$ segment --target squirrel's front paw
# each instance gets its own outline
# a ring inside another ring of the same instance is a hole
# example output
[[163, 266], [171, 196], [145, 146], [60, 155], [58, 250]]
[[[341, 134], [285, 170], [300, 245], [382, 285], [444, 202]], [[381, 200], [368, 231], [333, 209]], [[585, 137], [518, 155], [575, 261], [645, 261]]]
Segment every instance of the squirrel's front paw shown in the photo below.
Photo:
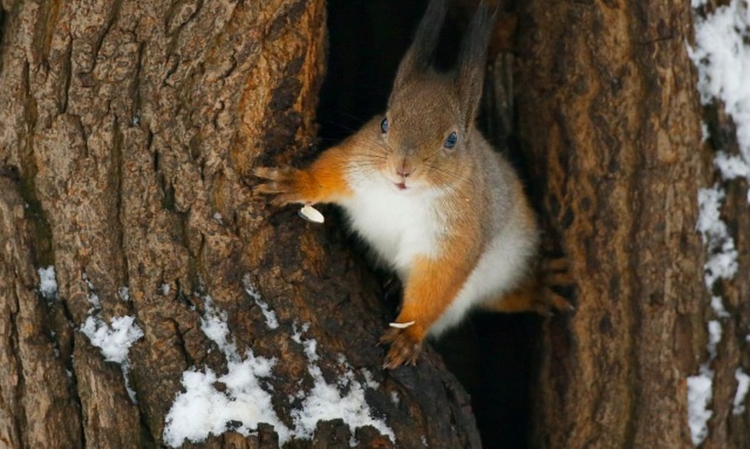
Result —
[[289, 167], [285, 168], [258, 167], [253, 172], [254, 176], [268, 181], [255, 186], [254, 192], [263, 194], [276, 195], [271, 201], [274, 205], [282, 206], [292, 203], [305, 203], [306, 201], [299, 189], [299, 180], [302, 176], [303, 171]]
[[380, 340], [380, 344], [386, 344], [391, 346], [386, 357], [383, 367], [387, 369], [394, 369], [407, 363], [415, 365], [422, 348], [422, 342], [413, 336], [407, 329], [401, 328], [391, 328], [384, 334]]

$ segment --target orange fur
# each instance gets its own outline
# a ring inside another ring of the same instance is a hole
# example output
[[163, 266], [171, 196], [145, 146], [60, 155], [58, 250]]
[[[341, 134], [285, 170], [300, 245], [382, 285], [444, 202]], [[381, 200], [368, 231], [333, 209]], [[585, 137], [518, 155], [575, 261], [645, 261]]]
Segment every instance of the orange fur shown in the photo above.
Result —
[[259, 167], [254, 170], [255, 176], [267, 180], [267, 182], [257, 185], [254, 190], [259, 193], [276, 195], [274, 202], [281, 205], [292, 203], [310, 204], [336, 202], [353, 194], [345, 179], [346, 170], [351, 156], [344, 146], [337, 146], [325, 151], [309, 168], [302, 170], [291, 168], [282, 168]]
[[510, 313], [516, 312], [537, 311], [536, 306], [535, 296], [539, 293], [533, 285], [525, 288], [514, 290], [494, 301], [480, 305], [483, 309], [497, 312]]
[[340, 145], [329, 149], [323, 153], [319, 157], [308, 169], [303, 171], [306, 176], [300, 179], [298, 178], [295, 184], [300, 190], [305, 189], [307, 193], [306, 197], [310, 198], [310, 202], [315, 203], [320, 203], [335, 202], [340, 199], [352, 195], [351, 189], [344, 178], [348, 161], [350, 157], [345, 150]]
[[302, 199], [310, 203], [323, 203], [334, 202], [353, 194], [344, 177], [349, 157], [342, 147], [333, 147], [322, 153], [312, 165], [305, 170], [300, 170], [294, 180], [294, 188]]
[[[405, 332], [416, 342], [421, 342], [430, 328], [444, 313], [458, 294], [467, 279], [479, 256], [478, 252], [473, 250], [466, 245], [461, 250], [441, 252], [442, 257], [435, 259], [420, 256], [414, 261], [411, 272], [406, 282], [402, 309], [396, 321], [402, 323], [414, 321], [414, 325], [407, 328]], [[472, 232], [468, 230], [458, 235], [466, 236]], [[456, 247], [456, 243], [445, 245], [450, 248]]]
[[551, 290], [545, 279], [540, 279], [539, 275], [544, 274], [536, 273], [536, 276], [531, 276], [518, 288], [505, 294], [496, 300], [480, 304], [480, 308], [490, 311], [506, 313], [527, 312], [534, 312], [543, 315], [547, 315], [551, 314], [552, 310], [567, 311], [573, 310], [572, 306], [565, 298]]

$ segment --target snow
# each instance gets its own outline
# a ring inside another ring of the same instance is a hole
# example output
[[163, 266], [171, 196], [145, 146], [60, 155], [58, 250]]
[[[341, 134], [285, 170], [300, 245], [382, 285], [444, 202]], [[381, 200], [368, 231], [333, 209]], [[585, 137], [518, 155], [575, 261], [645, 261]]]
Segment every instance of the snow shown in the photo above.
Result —
[[720, 279], [732, 279], [738, 270], [738, 254], [733, 239], [729, 233], [727, 225], [722, 220], [720, 214], [721, 206], [725, 196], [724, 190], [717, 184], [710, 188], [700, 189], [698, 193], [699, 213], [697, 228], [701, 235], [708, 252], [708, 260], [704, 266], [705, 274], [705, 282], [708, 289], [712, 289], [716, 281]]
[[707, 347], [709, 354], [709, 360], [712, 360], [716, 358], [717, 353], [716, 349], [718, 344], [721, 340], [722, 334], [722, 328], [720, 323], [715, 320], [708, 321], [709, 339]]
[[49, 266], [46, 268], [39, 268], [38, 272], [40, 280], [39, 291], [45, 299], [49, 301], [54, 300], [57, 296], [58, 286], [57, 286], [55, 270], [54, 266]]
[[[275, 360], [255, 356], [249, 350], [242, 362], [228, 362], [228, 373], [218, 378], [212, 370], [207, 368], [202, 372], [195, 370], [187, 370], [182, 377], [182, 385], [185, 391], [177, 396], [168, 413], [163, 437], [166, 444], [172, 447], [178, 447], [186, 440], [196, 443], [201, 442], [210, 434], [219, 435], [230, 429], [232, 423], [239, 423], [239, 427], [231, 428], [246, 437], [256, 430], [259, 423], [266, 423], [273, 425], [282, 444], [289, 440], [289, 430], [278, 418], [273, 408], [271, 395], [262, 388], [259, 380], [270, 376]], [[223, 383], [227, 388], [223, 391], [216, 390], [217, 381]]]
[[90, 341], [92, 345], [99, 348], [106, 361], [118, 363], [122, 369], [126, 389], [132, 401], [135, 402], [135, 394], [130, 385], [128, 376], [130, 365], [128, 355], [131, 345], [144, 336], [143, 332], [135, 323], [134, 317], [128, 316], [116, 317], [108, 324], [97, 316], [88, 316], [80, 330]]
[[717, 317], [722, 318], [727, 318], [731, 316], [726, 310], [723, 303], [721, 296], [713, 296], [711, 300], [711, 306], [713, 310]]
[[[365, 384], [356, 380], [354, 372], [349, 369], [339, 378], [336, 385], [327, 384], [320, 369], [315, 362], [319, 359], [316, 350], [317, 342], [313, 339], [302, 340], [299, 336], [309, 363], [308, 370], [314, 381], [314, 386], [305, 396], [301, 409], [293, 410], [292, 415], [295, 425], [294, 436], [303, 440], [312, 438], [317, 422], [337, 419], [341, 419], [348, 425], [351, 430], [368, 425], [372, 426], [395, 443], [395, 436], [393, 432], [382, 419], [375, 418], [365, 399], [365, 387], [372, 388], [377, 386], [369, 372], [364, 371]], [[342, 395], [341, 390], [349, 391]], [[350, 368], [344, 360], [345, 367]]]
[[714, 413], [708, 407], [712, 398], [712, 387], [714, 376], [714, 371], [710, 369], [710, 365], [717, 356], [717, 348], [722, 336], [722, 328], [719, 321], [713, 320], [708, 322], [708, 330], [709, 334], [707, 348], [709, 354], [709, 358], [707, 362], [701, 365], [699, 374], [688, 377], [687, 381], [688, 397], [688, 421], [691, 432], [692, 441], [695, 446], [700, 445], [708, 434], [708, 421]]
[[88, 310], [90, 314], [97, 310], [101, 310], [101, 305], [100, 300], [97, 294], [96, 295], [96, 290], [92, 282], [88, 278], [86, 272], [82, 273], [82, 278], [86, 284], [89, 290], [88, 301], [92, 306], [92, 308]]
[[136, 341], [144, 336], [143, 332], [135, 323], [134, 317], [126, 316], [113, 318], [109, 325], [97, 317], [89, 316], [80, 330], [89, 338], [91, 344], [99, 348], [106, 361], [119, 363], [122, 364], [127, 363], [129, 348]]
[[[375, 389], [379, 388], [379, 382], [375, 381], [373, 376], [371, 372], [365, 368], [363, 368], [359, 371], [364, 375], [366, 385], [371, 389]], [[347, 367], [349, 365], [346, 362], [341, 362], [341, 364], [346, 364]]]
[[716, 157], [714, 163], [725, 179], [744, 178], [750, 178], [750, 166], [741, 158], [737, 156], [729, 155], [723, 152], [719, 152]]
[[307, 332], [309, 329], [309, 323], [304, 323], [301, 329], [302, 330], [298, 329], [296, 321], [293, 324], [293, 331], [291, 337], [291, 339], [295, 342], [299, 344], [302, 344], [302, 334]]
[[[732, 0], [729, 5], [718, 7], [704, 18], [699, 16], [695, 16], [695, 46], [688, 49], [691, 58], [698, 69], [698, 89], [703, 104], [710, 104], [716, 99], [722, 103], [727, 114], [734, 121], [740, 153], [739, 157], [720, 154], [715, 162], [725, 180], [741, 177], [750, 180], [750, 81], [750, 44], [748, 40], [750, 33], [750, 13], [747, 0]], [[698, 8], [705, 4], [705, 0], [693, 0], [693, 7]]]
[[228, 316], [226, 312], [216, 309], [213, 305], [213, 301], [211, 297], [207, 295], [204, 298], [204, 307], [205, 311], [201, 321], [201, 329], [207, 337], [215, 343], [224, 354], [228, 361], [235, 362], [239, 361], [240, 357], [235, 343], [231, 341], [231, 337], [227, 323]]
[[[710, 188], [698, 189], [699, 214], [696, 229], [700, 233], [707, 252], [707, 261], [704, 267], [704, 282], [710, 294], [715, 284], [719, 279], [732, 279], [738, 270], [738, 253], [727, 226], [721, 218], [721, 206], [726, 194], [723, 189], [717, 184]], [[688, 395], [688, 418], [693, 444], [697, 446], [705, 439], [708, 433], [708, 421], [712, 415], [712, 411], [708, 409], [712, 398], [714, 372], [710, 369], [710, 365], [717, 356], [717, 345], [721, 340], [722, 330], [721, 323], [715, 319], [708, 323], [709, 337], [707, 347], [709, 358], [700, 368], [699, 374], [687, 378]], [[721, 297], [711, 294], [711, 306], [718, 319], [728, 316]]]
[[691, 432], [692, 441], [695, 446], [700, 445], [706, 437], [708, 433], [707, 423], [713, 413], [708, 409], [708, 405], [712, 397], [712, 390], [713, 372], [709, 373], [702, 373], [695, 376], [691, 376], [687, 379], [688, 395], [689, 419], [688, 421]]
[[[750, 13], [747, 0], [731, 0], [729, 4], [716, 8], [702, 17], [708, 4], [705, 0], [692, 0], [691, 4], [695, 11], [695, 45], [687, 50], [698, 70], [698, 90], [703, 104], [721, 103], [726, 113], [735, 124], [739, 149], [739, 155], [729, 154], [720, 147], [713, 163], [724, 181], [740, 178], [750, 181], [750, 81]], [[718, 183], [712, 187], [698, 191], [699, 216], [696, 228], [700, 232], [707, 251], [707, 261], [704, 267], [704, 280], [711, 297], [711, 306], [717, 318], [721, 319], [729, 316], [720, 297], [712, 293], [716, 282], [721, 279], [732, 279], [738, 271], [738, 251], [725, 223], [721, 220], [720, 209], [726, 193]], [[717, 345], [721, 341], [722, 329], [720, 321], [713, 320], [708, 323], [709, 340], [707, 346], [709, 358], [701, 367], [698, 374], [687, 379], [688, 393], [688, 418], [693, 444], [700, 445], [709, 433], [707, 424], [713, 413], [708, 408], [711, 401], [714, 375], [710, 366], [717, 356]], [[734, 413], [742, 413], [750, 379], [739, 367], [736, 372], [738, 385], [734, 403]], [[704, 143], [709, 136], [708, 128], [703, 124], [701, 130]]]
[[[130, 362], [128, 356], [131, 345], [144, 336], [143, 332], [135, 322], [135, 318], [131, 316], [114, 317], [108, 324], [101, 317], [101, 303], [94, 286], [85, 273], [82, 273], [82, 277], [89, 290], [88, 300], [92, 307], [88, 310], [89, 315], [79, 330], [88, 338], [92, 345], [99, 348], [106, 361], [118, 363], [122, 371], [126, 389], [132, 401], [136, 403], [135, 392], [130, 386], [129, 377]], [[129, 300], [129, 293], [127, 287], [123, 287], [118, 290], [119, 297], [125, 301]]]
[[[204, 314], [201, 320], [201, 331], [216, 344], [227, 359], [227, 373], [219, 378], [209, 367], [203, 373], [193, 368], [183, 373], [182, 386], [185, 391], [178, 394], [167, 415], [163, 437], [166, 444], [172, 447], [180, 446], [186, 440], [196, 443], [201, 442], [211, 434], [218, 435], [232, 429], [246, 436], [257, 429], [258, 423], [267, 423], [274, 426], [281, 444], [289, 440], [291, 432], [279, 419], [273, 408], [271, 395], [261, 386], [260, 379], [270, 377], [276, 360], [255, 356], [250, 349], [241, 357], [227, 325], [227, 313], [214, 307], [212, 298], [208, 295], [204, 295]], [[219, 391], [216, 387], [217, 381], [227, 386], [224, 391]], [[230, 427], [232, 423], [239, 423], [239, 427]]]
[[701, 366], [698, 375], [688, 377], [687, 381], [688, 397], [688, 422], [691, 432], [692, 441], [695, 447], [700, 445], [708, 434], [708, 421], [714, 413], [708, 407], [712, 399], [712, 391], [714, 375], [714, 371], [709, 367], [717, 355], [716, 349], [718, 344], [721, 340], [722, 332], [721, 324], [716, 319], [708, 322], [709, 335], [707, 349], [709, 353], [709, 360]]
[[[228, 314], [216, 308], [210, 296], [205, 295], [201, 329], [219, 348], [227, 360], [227, 373], [219, 377], [213, 370], [192, 368], [182, 375], [183, 392], [178, 394], [166, 417], [166, 425], [163, 436], [165, 444], [174, 447], [180, 446], [186, 440], [196, 443], [204, 441], [210, 434], [217, 435], [232, 429], [246, 436], [257, 430], [258, 423], [273, 424], [281, 445], [292, 439], [311, 439], [318, 421], [341, 419], [352, 429], [363, 426], [371, 425], [395, 442], [394, 434], [384, 421], [374, 416], [365, 399], [365, 389], [378, 387], [370, 372], [362, 371], [363, 382], [359, 381], [343, 355], [338, 355], [338, 363], [346, 370], [333, 384], [327, 383], [318, 365], [317, 340], [310, 338], [304, 339], [302, 334], [309, 330], [309, 322], [299, 327], [293, 322], [291, 340], [302, 346], [308, 362], [308, 372], [314, 383], [309, 391], [303, 390], [301, 378], [298, 384], [299, 390], [285, 399], [290, 403], [301, 399], [302, 405], [291, 413], [292, 427], [288, 427], [279, 419], [272, 405], [271, 387], [260, 380], [271, 378], [277, 360], [256, 356], [249, 350], [241, 356], [227, 324]], [[217, 382], [224, 385], [221, 392], [217, 387]]]
[[266, 325], [271, 329], [275, 329], [279, 327], [279, 323], [274, 311], [262, 300], [260, 295], [251, 282], [249, 275], [245, 275], [243, 279], [243, 283], [246, 293], [252, 297], [257, 305], [260, 307], [266, 321]]
[[745, 401], [748, 391], [750, 388], [750, 376], [743, 371], [742, 368], [737, 368], [735, 375], [738, 384], [737, 389], [733, 403], [733, 414], [738, 415], [743, 413], [745, 409]]

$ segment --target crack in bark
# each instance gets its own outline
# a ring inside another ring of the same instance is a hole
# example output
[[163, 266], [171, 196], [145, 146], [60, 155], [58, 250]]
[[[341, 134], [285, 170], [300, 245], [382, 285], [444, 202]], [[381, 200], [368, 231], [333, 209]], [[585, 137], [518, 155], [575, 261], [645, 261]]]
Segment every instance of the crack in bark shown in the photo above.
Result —
[[[23, 370], [23, 361], [19, 353], [20, 351], [18, 326], [16, 320], [20, 312], [20, 304], [18, 296], [14, 289], [13, 299], [15, 306], [15, 311], [11, 310], [9, 318], [10, 330], [9, 340], [10, 345], [9, 349], [16, 361], [18, 381], [15, 387], [15, 403], [20, 410], [13, 418], [14, 425], [22, 445], [27, 438], [26, 426], [27, 428], [26, 418], [27, 414], [25, 408], [23, 400], [24, 396], [25, 378]], [[17, 277], [12, 281], [15, 287]]]
[[[639, 430], [638, 421], [642, 403], [642, 380], [641, 361], [639, 355], [639, 337], [641, 333], [643, 319], [641, 305], [643, 286], [638, 276], [628, 275], [626, 283], [632, 287], [630, 298], [622, 298], [628, 302], [630, 319], [627, 342], [629, 346], [628, 355], [630, 371], [627, 377], [634, 380], [630, 381], [629, 389], [630, 403], [628, 409], [623, 441], [625, 447], [636, 447], [637, 434]], [[632, 201], [633, 209], [631, 213], [632, 219], [628, 233], [628, 240], [632, 242], [638, 241], [639, 219], [642, 213], [644, 201], [642, 189], [638, 188], [639, 181], [643, 178], [639, 175], [645, 163], [642, 157], [637, 157], [636, 169], [634, 174], [630, 177], [627, 188], [628, 192], [637, 197]], [[637, 251], [630, 251], [628, 257], [628, 267], [640, 267]]]
[[93, 72], [97, 64], [99, 52], [100, 51], [104, 40], [115, 24], [119, 15], [122, 5], [122, 0], [113, 0], [107, 16], [105, 18], [105, 24], [99, 32], [91, 52], [92, 56], [92, 64], [89, 72]]
[[42, 28], [42, 49], [41, 53], [42, 57], [40, 61], [46, 61], [48, 58], [54, 33], [56, 23], [59, 18], [60, 2], [58, 1], [54, 1], [50, 2], [42, 2], [43, 5], [47, 6], [42, 14], [38, 23]]
[[176, 39], [181, 32], [185, 25], [192, 21], [201, 12], [203, 5], [203, 0], [198, 0], [194, 2], [195, 8], [193, 12], [189, 14], [189, 16], [175, 27], [171, 21], [178, 16], [177, 9], [180, 7], [190, 6], [184, 2], [177, 2], [170, 7], [169, 10], [165, 16], [165, 21], [164, 25], [166, 34], [168, 36], [172, 36]]
[[19, 149], [19, 159], [21, 166], [21, 173], [20, 177], [21, 183], [20, 195], [28, 206], [24, 211], [24, 217], [33, 224], [33, 237], [30, 242], [32, 249], [33, 262], [41, 266], [46, 266], [54, 264], [54, 247], [52, 243], [52, 230], [41, 203], [38, 198], [35, 178], [38, 173], [38, 169], [34, 155], [33, 142], [33, 131], [37, 124], [37, 107], [34, 97], [31, 93], [30, 78], [30, 66], [27, 59], [23, 65], [21, 77], [23, 89], [22, 98], [25, 120], [28, 124], [26, 128], [27, 132], [22, 133], [22, 142]]
[[91, 156], [85, 129], [81, 116], [76, 114], [65, 114], [71, 117], [78, 133], [80, 137], [81, 145], [83, 152], [83, 159], [89, 158]]
[[[124, 285], [129, 285], [129, 266], [128, 257], [125, 248], [125, 231], [126, 225], [123, 220], [123, 171], [124, 167], [123, 144], [123, 136], [118, 117], [114, 115], [113, 125], [112, 166], [113, 171], [112, 176], [114, 182], [115, 204], [114, 211], [115, 215], [114, 219], [115, 229], [114, 233], [116, 241], [115, 246], [121, 250], [119, 252], [122, 259], [122, 273]], [[134, 309], [134, 302], [131, 302]]]
[[84, 428], [85, 422], [83, 414], [83, 406], [78, 389], [78, 380], [77, 375], [73, 361], [73, 356], [75, 352], [76, 344], [75, 333], [77, 331], [72, 314], [68, 306], [67, 301], [62, 298], [58, 297], [58, 301], [67, 324], [71, 328], [70, 341], [70, 356], [66, 358], [63, 362], [67, 370], [70, 374], [69, 381], [69, 390], [71, 399], [74, 401], [78, 414], [78, 420], [80, 424], [80, 434], [85, 448], [85, 433]]
[[141, 41], [138, 45], [135, 74], [130, 88], [132, 102], [130, 126], [134, 126], [136, 127], [140, 126], [140, 117], [142, 105], [141, 88], [143, 73], [143, 57], [145, 49], [145, 44]]
[[[173, 325], [175, 330], [175, 337], [178, 343], [178, 348], [185, 361], [187, 366], [196, 366], [197, 364], [196, 360], [193, 358], [187, 348], [186, 342], [184, 337], [184, 333], [193, 330], [193, 328], [187, 329], [183, 332], [178, 322], [172, 318], [168, 318], [167, 321]], [[181, 302], [185, 303], [189, 303], [186, 297]], [[194, 307], [191, 304], [190, 307]]]
[[[66, 366], [69, 366], [68, 370], [71, 374], [70, 378], [71, 382], [71, 398], [74, 402], [76, 406], [76, 410], [78, 411], [79, 433], [82, 447], [87, 447], [85, 427], [86, 423], [83, 403], [79, 393], [78, 382], [78, 377], [71, 358]], [[71, 340], [71, 354], [75, 354], [75, 335], [72, 335]]]
[[167, 70], [161, 85], [162, 88], [166, 86], [172, 86], [169, 82], [172, 75], [175, 74], [178, 69], [180, 64], [180, 60], [179, 55], [175, 54], [170, 51], [167, 55], [165, 59], [165, 64], [172, 64]]
[[62, 60], [61, 86], [59, 90], [59, 95], [63, 98], [58, 98], [59, 103], [58, 108], [62, 114], [66, 113], [68, 109], [72, 79], [72, 65], [73, 39], [71, 34], [68, 34], [68, 41], [66, 49], [66, 53]]

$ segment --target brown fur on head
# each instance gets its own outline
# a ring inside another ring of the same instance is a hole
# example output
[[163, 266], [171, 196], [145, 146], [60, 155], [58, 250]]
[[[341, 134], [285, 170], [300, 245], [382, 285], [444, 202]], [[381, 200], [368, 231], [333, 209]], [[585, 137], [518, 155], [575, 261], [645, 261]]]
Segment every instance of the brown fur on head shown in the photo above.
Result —
[[388, 152], [385, 170], [385, 175], [401, 188], [423, 185], [442, 187], [453, 179], [463, 177], [470, 169], [468, 162], [472, 145], [471, 138], [482, 90], [487, 47], [495, 19], [482, 2], [479, 6], [464, 38], [455, 68], [447, 73], [437, 73], [431, 65], [446, 12], [446, 0], [432, 0], [417, 29], [413, 42], [400, 64], [388, 104], [388, 110], [380, 123], [383, 143]]

